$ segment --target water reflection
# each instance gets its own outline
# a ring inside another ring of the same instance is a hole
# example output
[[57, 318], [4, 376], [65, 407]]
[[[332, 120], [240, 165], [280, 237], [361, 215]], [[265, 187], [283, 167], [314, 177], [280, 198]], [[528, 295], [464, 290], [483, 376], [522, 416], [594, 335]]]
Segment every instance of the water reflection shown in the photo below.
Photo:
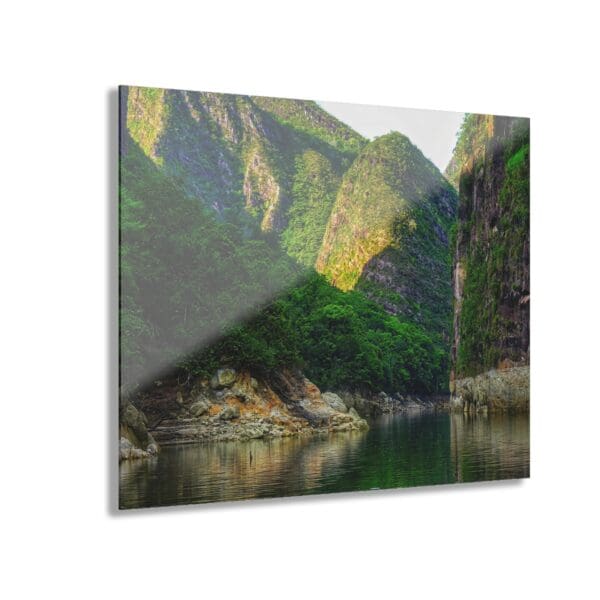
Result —
[[471, 416], [460, 413], [450, 415], [451, 425], [451, 452], [453, 459], [455, 481], [462, 482], [529, 477], [529, 416], [501, 414]]
[[436, 484], [529, 476], [529, 423], [527, 417], [506, 415], [473, 417], [440, 413], [417, 413], [383, 417], [372, 424], [368, 432], [341, 433], [320, 436], [172, 447], [164, 448], [159, 457], [148, 460], [122, 463], [120, 470], [121, 507], [128, 508], [217, 501]]

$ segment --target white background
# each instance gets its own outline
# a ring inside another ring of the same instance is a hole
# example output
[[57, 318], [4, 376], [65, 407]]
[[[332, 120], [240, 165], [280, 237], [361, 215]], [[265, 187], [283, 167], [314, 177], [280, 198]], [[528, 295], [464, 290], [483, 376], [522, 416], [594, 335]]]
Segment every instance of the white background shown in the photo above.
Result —
[[[376, 598], [589, 598], [598, 594], [598, 402], [598, 223], [599, 219], [598, 22], [585, 3], [469, 2], [358, 3], [264, 2], [145, 2], [21, 2], [3, 6], [2, 27], [1, 161], [2, 167], [2, 400], [1, 587], [5, 598]], [[120, 83], [531, 116], [533, 143], [532, 320], [533, 343], [532, 477], [530, 481], [279, 501], [268, 501], [114, 514], [114, 479], [109, 468], [110, 381], [114, 381], [114, 328], [109, 222], [114, 216], [114, 132], [109, 128], [111, 91]]]

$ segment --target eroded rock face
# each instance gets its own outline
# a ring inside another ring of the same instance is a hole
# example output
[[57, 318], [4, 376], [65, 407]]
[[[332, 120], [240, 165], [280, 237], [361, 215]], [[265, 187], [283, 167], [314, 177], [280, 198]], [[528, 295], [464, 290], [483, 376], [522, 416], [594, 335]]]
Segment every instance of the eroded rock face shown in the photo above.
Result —
[[368, 423], [355, 410], [349, 411], [340, 397], [332, 392], [321, 394], [320, 390], [300, 373], [288, 371], [273, 374], [273, 381], [255, 378], [249, 372], [237, 372], [232, 369], [222, 368], [217, 371], [211, 379], [191, 382], [186, 386], [164, 383], [138, 397], [136, 402], [149, 416], [151, 434], [161, 445], [215, 441], [226, 441], [313, 434], [317, 432], [362, 431], [368, 429]]
[[189, 408], [190, 415], [193, 417], [199, 417], [203, 415], [209, 411], [210, 403], [206, 400], [198, 400], [193, 403]]
[[454, 260], [453, 288], [454, 296], [453, 336], [450, 383], [453, 406], [470, 410], [527, 410], [529, 405], [529, 304], [530, 298], [529, 269], [529, 123], [527, 119], [471, 114], [468, 118], [472, 138], [469, 144], [459, 140], [448, 176], [458, 184], [459, 203]]
[[122, 404], [120, 412], [120, 429], [119, 460], [124, 460], [142, 458], [146, 458], [157, 454], [159, 450], [158, 444], [148, 430], [147, 426], [148, 422], [143, 412], [139, 410], [130, 402], [126, 400]]
[[473, 377], [469, 377], [453, 381], [453, 392], [451, 402], [452, 408], [469, 412], [506, 411], [516, 411], [521, 412], [529, 410], [530, 372], [529, 366], [514, 367], [503, 370], [493, 369]]
[[408, 394], [402, 395], [397, 393], [390, 396], [384, 392], [367, 395], [360, 394], [356, 392], [341, 392], [339, 393], [350, 412], [354, 411], [362, 416], [366, 418], [375, 418], [382, 415], [400, 413], [413, 411], [446, 409], [448, 399], [446, 395], [419, 396]]
[[348, 412], [348, 409], [340, 397], [336, 394], [332, 392], [326, 392], [321, 395], [324, 402], [330, 406], [333, 409], [339, 412], [345, 413]]
[[232, 405], [228, 405], [223, 408], [219, 414], [219, 419], [226, 421], [239, 418], [240, 414], [239, 406]]

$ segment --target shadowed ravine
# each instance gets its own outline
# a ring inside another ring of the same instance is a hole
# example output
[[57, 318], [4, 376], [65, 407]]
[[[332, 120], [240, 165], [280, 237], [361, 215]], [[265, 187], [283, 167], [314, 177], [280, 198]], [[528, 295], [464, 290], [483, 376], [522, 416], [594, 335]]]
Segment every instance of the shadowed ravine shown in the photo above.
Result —
[[502, 414], [486, 416], [470, 416], [427, 411], [409, 414], [382, 417], [372, 422], [369, 432], [360, 432], [254, 441], [166, 447], [158, 457], [143, 461], [123, 462], [120, 468], [121, 508], [130, 508], [349, 491], [529, 477], [529, 416]]

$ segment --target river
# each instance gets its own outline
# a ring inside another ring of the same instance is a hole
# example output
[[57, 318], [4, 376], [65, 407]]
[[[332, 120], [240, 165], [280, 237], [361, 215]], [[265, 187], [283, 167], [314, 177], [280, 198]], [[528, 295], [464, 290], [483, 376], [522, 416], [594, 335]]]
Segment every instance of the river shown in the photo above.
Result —
[[529, 477], [529, 417], [525, 415], [470, 416], [433, 411], [384, 416], [372, 421], [369, 431], [362, 433], [347, 433], [274, 439], [164, 447], [158, 457], [144, 460], [123, 462], [120, 466], [120, 508], [132, 508], [376, 489]]

